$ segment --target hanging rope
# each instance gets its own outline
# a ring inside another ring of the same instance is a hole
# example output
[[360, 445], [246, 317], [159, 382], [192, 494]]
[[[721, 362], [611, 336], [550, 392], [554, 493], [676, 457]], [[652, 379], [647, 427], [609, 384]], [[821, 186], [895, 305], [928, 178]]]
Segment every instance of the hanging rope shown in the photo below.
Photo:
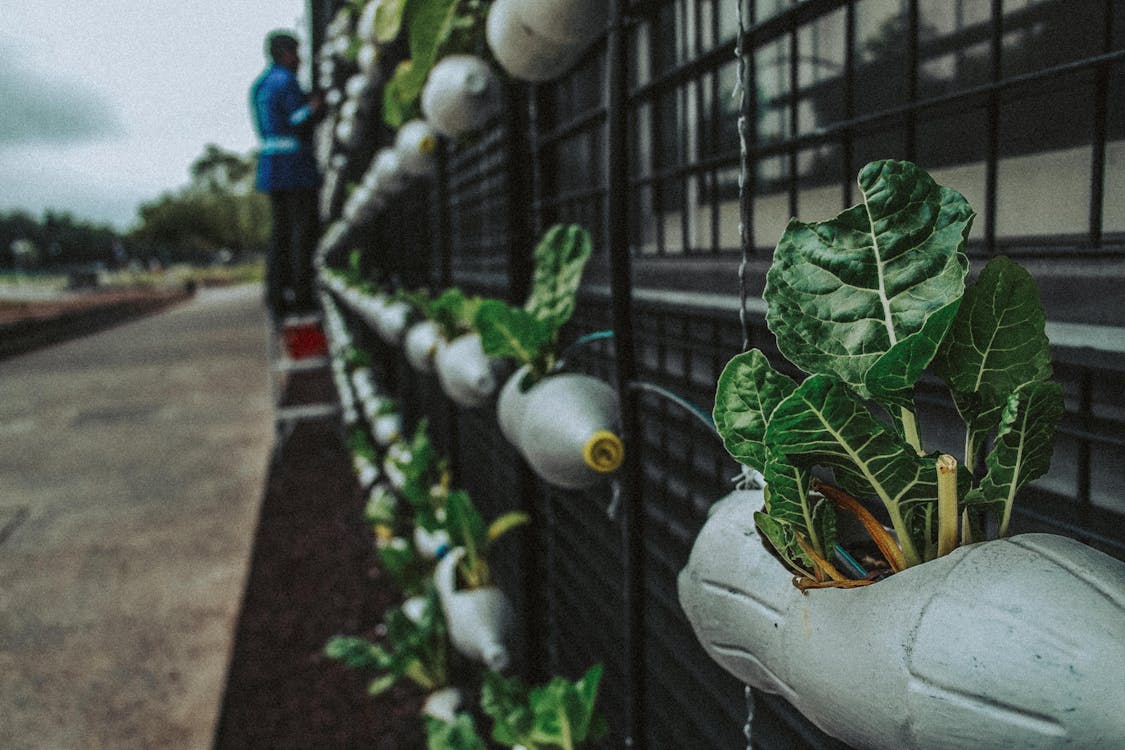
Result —
[[739, 238], [741, 250], [741, 257], [739, 265], [739, 319], [742, 335], [742, 351], [749, 349], [749, 329], [747, 321], [747, 293], [746, 272], [748, 263], [749, 233], [749, 215], [745, 193], [748, 171], [748, 140], [747, 136], [748, 124], [747, 110], [748, 63], [744, 46], [747, 34], [743, 10], [743, 0], [736, 0], [738, 32], [735, 53], [737, 61], [737, 82], [734, 93], [738, 106], [739, 115], [737, 122], [740, 152], [738, 183], [739, 211]]

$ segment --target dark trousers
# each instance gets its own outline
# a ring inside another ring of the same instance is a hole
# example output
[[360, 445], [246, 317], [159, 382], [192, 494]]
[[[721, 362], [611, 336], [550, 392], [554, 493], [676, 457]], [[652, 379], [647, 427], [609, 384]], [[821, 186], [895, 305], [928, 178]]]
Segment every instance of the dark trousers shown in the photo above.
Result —
[[271, 239], [266, 264], [266, 303], [271, 313], [276, 317], [288, 312], [306, 312], [314, 309], [312, 260], [319, 232], [318, 198], [316, 189], [284, 190], [270, 192], [272, 223]]

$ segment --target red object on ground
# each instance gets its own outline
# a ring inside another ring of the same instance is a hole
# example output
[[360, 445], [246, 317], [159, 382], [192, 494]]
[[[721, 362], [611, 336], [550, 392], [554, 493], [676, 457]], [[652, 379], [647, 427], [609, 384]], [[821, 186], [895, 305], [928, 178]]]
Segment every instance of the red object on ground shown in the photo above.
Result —
[[287, 322], [284, 327], [283, 333], [286, 349], [291, 359], [298, 360], [326, 356], [328, 352], [327, 340], [319, 322], [315, 319], [296, 322]]

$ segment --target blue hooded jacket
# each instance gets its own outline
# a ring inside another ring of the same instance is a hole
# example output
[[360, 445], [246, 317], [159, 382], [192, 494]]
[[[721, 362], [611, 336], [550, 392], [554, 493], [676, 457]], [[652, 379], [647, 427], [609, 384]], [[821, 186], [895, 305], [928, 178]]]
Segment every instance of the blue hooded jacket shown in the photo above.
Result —
[[311, 143], [311, 109], [294, 73], [278, 65], [272, 65], [253, 83], [250, 93], [251, 110], [262, 144], [258, 165], [257, 188], [265, 192], [315, 188], [321, 183]]

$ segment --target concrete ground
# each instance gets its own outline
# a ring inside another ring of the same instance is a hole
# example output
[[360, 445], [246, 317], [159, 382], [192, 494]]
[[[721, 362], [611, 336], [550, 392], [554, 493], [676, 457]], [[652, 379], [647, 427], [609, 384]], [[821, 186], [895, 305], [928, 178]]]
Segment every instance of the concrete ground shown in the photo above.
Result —
[[0, 363], [0, 748], [205, 748], [211, 744], [273, 439], [265, 318], [257, 286], [202, 291], [194, 301], [158, 315]]

